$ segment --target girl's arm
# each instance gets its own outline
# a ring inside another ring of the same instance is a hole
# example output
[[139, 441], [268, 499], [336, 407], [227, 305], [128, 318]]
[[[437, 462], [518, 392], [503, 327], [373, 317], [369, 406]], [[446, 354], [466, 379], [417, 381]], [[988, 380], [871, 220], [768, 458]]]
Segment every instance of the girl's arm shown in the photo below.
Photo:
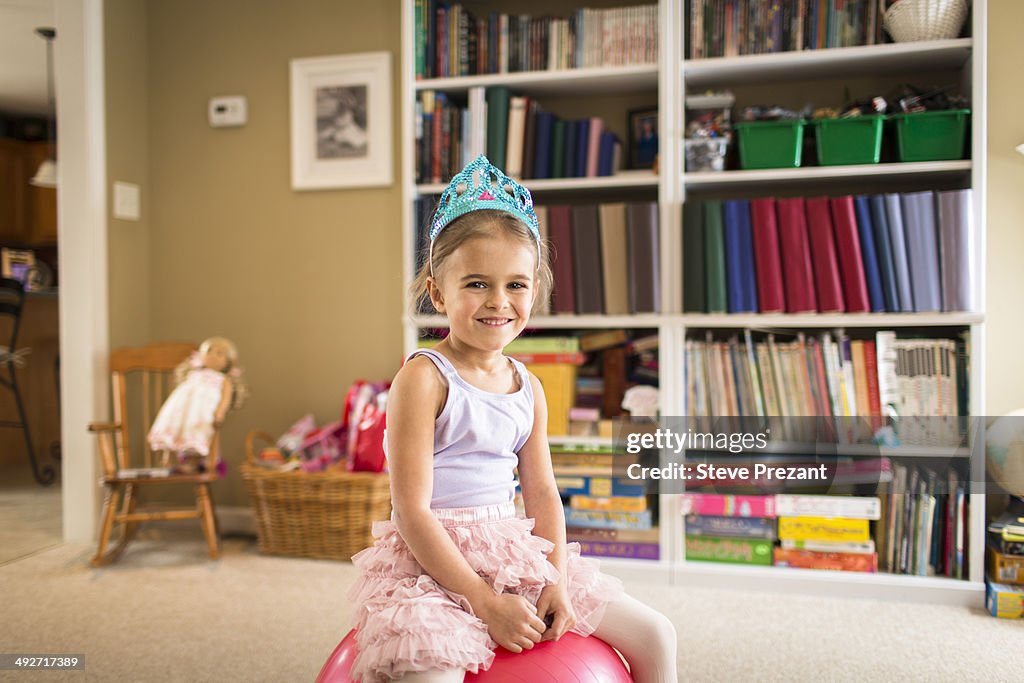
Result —
[[431, 361], [425, 358], [412, 358], [397, 374], [390, 390], [387, 411], [388, 460], [392, 498], [396, 527], [418, 562], [432, 578], [449, 591], [464, 596], [475, 614], [487, 624], [492, 637], [499, 644], [513, 652], [531, 648], [545, 629], [535, 610], [524, 598], [509, 594], [498, 595], [468, 564], [450, 537], [430, 511], [433, 483], [433, 455], [435, 419], [445, 399], [447, 389]]
[[552, 542], [555, 546], [547, 558], [560, 573], [560, 582], [544, 589], [537, 604], [538, 613], [543, 619], [551, 615], [550, 627], [544, 632], [543, 639], [557, 639], [575, 625], [576, 618], [569, 598], [566, 567], [567, 559], [564, 512], [554, 477], [547, 435], [547, 406], [542, 386], [537, 378], [529, 373], [535, 404], [534, 422], [531, 436], [519, 452], [519, 477], [527, 516], [535, 519], [534, 533]]

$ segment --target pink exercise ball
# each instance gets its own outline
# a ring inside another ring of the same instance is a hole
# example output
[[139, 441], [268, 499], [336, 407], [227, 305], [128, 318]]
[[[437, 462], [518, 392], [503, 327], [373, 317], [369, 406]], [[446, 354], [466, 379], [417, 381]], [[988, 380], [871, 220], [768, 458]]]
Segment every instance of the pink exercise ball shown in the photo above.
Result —
[[[558, 641], [543, 641], [532, 649], [517, 655], [499, 647], [492, 665], [487, 671], [465, 676], [465, 683], [632, 683], [633, 679], [616, 651], [610, 646], [596, 637], [583, 637], [568, 632]], [[316, 683], [355, 683], [350, 677], [351, 667], [357, 652], [354, 631], [350, 631], [332, 653], [317, 677]]]

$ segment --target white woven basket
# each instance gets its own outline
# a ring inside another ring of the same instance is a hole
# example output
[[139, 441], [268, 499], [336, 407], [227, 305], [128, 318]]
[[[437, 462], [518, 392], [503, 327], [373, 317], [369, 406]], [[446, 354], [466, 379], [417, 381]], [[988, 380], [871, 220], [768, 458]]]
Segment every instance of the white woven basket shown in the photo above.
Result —
[[951, 39], [958, 37], [960, 33], [968, 12], [968, 0], [900, 0], [884, 12], [884, 27], [896, 42]]

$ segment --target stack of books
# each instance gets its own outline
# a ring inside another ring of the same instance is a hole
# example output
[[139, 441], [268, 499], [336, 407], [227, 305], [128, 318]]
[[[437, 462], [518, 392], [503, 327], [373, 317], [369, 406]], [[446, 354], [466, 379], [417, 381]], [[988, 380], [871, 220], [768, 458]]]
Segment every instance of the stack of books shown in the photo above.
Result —
[[636, 460], [630, 456], [613, 454], [610, 440], [604, 446], [592, 441], [575, 443], [571, 440], [559, 440], [552, 444], [552, 461], [557, 485], [564, 504], [568, 541], [580, 543], [582, 554], [598, 556], [653, 560], [660, 559], [659, 532], [656, 511], [650, 504], [644, 482], [630, 479], [625, 474], [625, 467]]
[[694, 493], [682, 495], [682, 511], [685, 516], [685, 556], [688, 561], [707, 561], [737, 564], [770, 566], [772, 562], [772, 550], [776, 536], [776, 522], [775, 497], [770, 495], [730, 495]]
[[869, 520], [878, 520], [881, 512], [879, 497], [815, 496], [777, 494], [776, 501], [780, 546], [774, 549], [774, 565], [803, 568], [872, 572], [878, 571], [878, 555], [870, 533]]

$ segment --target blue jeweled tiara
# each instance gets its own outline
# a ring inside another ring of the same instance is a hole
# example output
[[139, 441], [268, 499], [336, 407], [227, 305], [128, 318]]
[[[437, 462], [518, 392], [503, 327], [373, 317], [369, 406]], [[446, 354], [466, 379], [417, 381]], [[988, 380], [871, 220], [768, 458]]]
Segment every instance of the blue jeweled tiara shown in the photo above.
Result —
[[455, 175], [441, 196], [437, 210], [433, 218], [429, 235], [431, 244], [445, 227], [458, 217], [477, 210], [490, 209], [508, 212], [524, 222], [539, 242], [540, 236], [537, 216], [534, 210], [532, 197], [529, 190], [507, 176], [484, 156], [480, 155]]

